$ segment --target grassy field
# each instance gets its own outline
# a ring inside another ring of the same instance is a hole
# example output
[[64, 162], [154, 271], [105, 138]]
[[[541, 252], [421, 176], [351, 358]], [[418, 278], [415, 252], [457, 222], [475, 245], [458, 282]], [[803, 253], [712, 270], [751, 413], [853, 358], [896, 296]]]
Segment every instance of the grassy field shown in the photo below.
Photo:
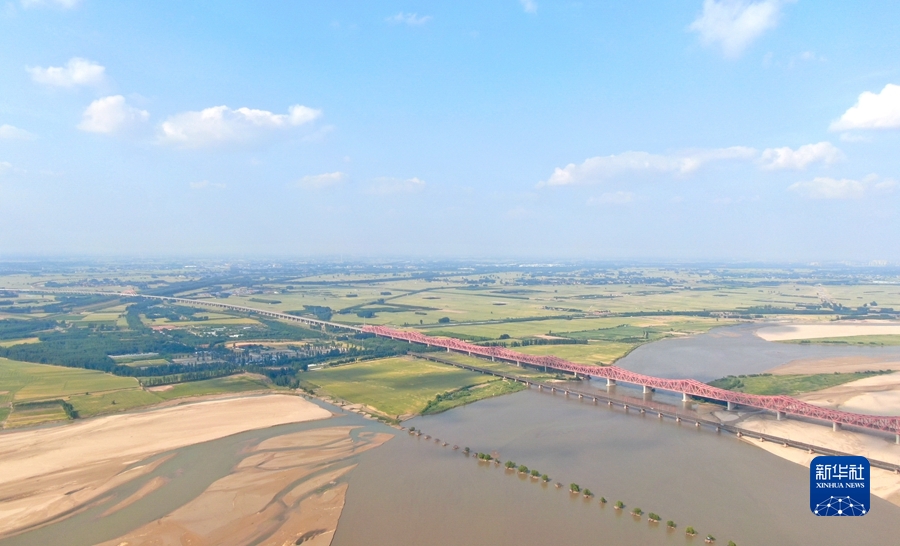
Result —
[[350, 402], [364, 404], [389, 417], [409, 416], [421, 412], [437, 395], [465, 387], [482, 384], [495, 379], [489, 376], [456, 368], [451, 366], [407, 357], [397, 357], [362, 362], [311, 372], [303, 376], [304, 382], [319, 389], [325, 393]]
[[155, 392], [142, 389], [135, 378], [120, 377], [96, 371], [14, 361], [0, 358], [0, 424], [8, 428], [36, 425], [45, 422], [68, 419], [58, 402], [20, 407], [11, 412], [11, 404], [25, 402], [67, 400], [82, 418], [123, 411], [155, 404], [166, 400], [203, 395], [256, 391], [272, 388], [271, 383], [258, 376], [246, 374], [174, 385], [169, 389]]
[[26, 338], [10, 340], [0, 341], [0, 347], [9, 347], [20, 344], [37, 343], [41, 340], [37, 337], [33, 337], [29, 338]]
[[[552, 381], [561, 377], [553, 373], [546, 373], [537, 369], [526, 367], [519, 367], [499, 361], [493, 361], [469, 356], [457, 353], [437, 353], [436, 356], [442, 359], [483, 368], [509, 374], [530, 378], [539, 381]], [[567, 376], [566, 379], [571, 379], [571, 376]]]
[[139, 388], [125, 390], [75, 395], [68, 397], [68, 402], [72, 405], [82, 418], [90, 417], [103, 414], [120, 412], [162, 402], [163, 398], [154, 393], [143, 390]]
[[172, 399], [213, 394], [236, 393], [251, 391], [266, 390], [272, 388], [272, 384], [259, 376], [248, 374], [241, 374], [220, 378], [175, 384], [171, 389], [157, 391], [152, 393], [163, 399]]
[[891, 372], [856, 372], [854, 373], [814, 374], [806, 375], [777, 375], [765, 374], [741, 376], [729, 376], [710, 382], [710, 385], [738, 392], [763, 395], [794, 395], [816, 391], [872, 376]]
[[80, 393], [118, 390], [139, 388], [136, 379], [116, 376], [97, 371], [14, 361], [0, 358], [0, 392], [9, 391], [7, 395], [0, 395], [0, 403], [5, 396], [10, 401], [53, 399]]
[[498, 380], [470, 387], [464, 388], [444, 394], [439, 394], [420, 412], [424, 415], [440, 413], [447, 410], [490, 397], [518, 392], [527, 388], [523, 383], [506, 380]]
[[782, 343], [801, 344], [828, 344], [851, 345], [876, 346], [896, 346], [900, 345], [900, 335], [865, 335], [861, 336], [855, 336], [794, 340], [782, 341]]

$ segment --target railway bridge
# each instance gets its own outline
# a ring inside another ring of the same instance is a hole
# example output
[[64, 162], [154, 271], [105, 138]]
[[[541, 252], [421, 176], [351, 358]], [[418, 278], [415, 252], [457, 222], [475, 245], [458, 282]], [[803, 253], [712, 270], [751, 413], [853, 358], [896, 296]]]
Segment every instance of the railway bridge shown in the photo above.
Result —
[[363, 331], [387, 338], [436, 347], [469, 355], [503, 361], [520, 366], [527, 365], [544, 369], [572, 373], [577, 377], [606, 379], [609, 386], [620, 382], [641, 386], [645, 393], [658, 389], [681, 394], [683, 400], [687, 401], [693, 396], [725, 402], [729, 410], [739, 405], [772, 411], [779, 420], [791, 415], [830, 422], [835, 430], [839, 430], [844, 425], [891, 433], [896, 443], [900, 444], [900, 417], [861, 414], [825, 408], [804, 402], [789, 396], [770, 396], [749, 394], [720, 389], [692, 379], [669, 379], [640, 374], [615, 366], [590, 366], [578, 364], [553, 356], [531, 355], [496, 346], [480, 346], [453, 338], [433, 337], [413, 331], [401, 330], [383, 326], [364, 326]]

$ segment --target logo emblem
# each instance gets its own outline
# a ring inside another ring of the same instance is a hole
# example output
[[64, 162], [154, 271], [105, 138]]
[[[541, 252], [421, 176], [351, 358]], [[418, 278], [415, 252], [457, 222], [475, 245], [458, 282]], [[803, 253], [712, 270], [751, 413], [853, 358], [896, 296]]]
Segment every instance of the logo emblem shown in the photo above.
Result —
[[870, 463], [864, 456], [820, 456], [814, 458], [810, 466], [810, 509], [816, 516], [862, 516], [868, 513], [870, 508]]

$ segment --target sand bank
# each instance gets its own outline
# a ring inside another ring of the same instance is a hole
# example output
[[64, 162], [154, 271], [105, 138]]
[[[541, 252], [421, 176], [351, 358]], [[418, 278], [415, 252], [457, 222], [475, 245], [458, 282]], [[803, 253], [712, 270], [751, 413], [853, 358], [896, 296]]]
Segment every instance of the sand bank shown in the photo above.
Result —
[[860, 371], [887, 370], [900, 370], [900, 362], [894, 357], [876, 357], [851, 356], [847, 357], [811, 358], [797, 359], [771, 369], [767, 372], [777, 375], [835, 373], [850, 373]]
[[826, 324], [795, 324], [763, 327], [754, 332], [757, 336], [767, 341], [780, 341], [872, 335], [900, 335], [900, 323], [889, 321], [840, 321]]
[[869, 377], [799, 396], [798, 398], [813, 404], [851, 412], [876, 415], [900, 415], [900, 373]]
[[[737, 426], [746, 430], [760, 432], [814, 445], [822, 446], [843, 452], [900, 465], [900, 446], [885, 439], [868, 434], [849, 431], [832, 431], [829, 427], [790, 419], [779, 421], [770, 416], [755, 415], [747, 418]], [[871, 482], [872, 494], [900, 506], [900, 475], [882, 469], [872, 468]], [[751, 439], [745, 439], [750, 443], [783, 458], [808, 467], [815, 454], [769, 442], [761, 442]]]
[[126, 535], [101, 544], [105, 546], [208, 545], [281, 544], [328, 545], [333, 535], [343, 506], [347, 484], [340, 481], [355, 465], [347, 462], [346, 458], [379, 445], [392, 436], [388, 434], [361, 434], [361, 441], [351, 440], [350, 431], [355, 427], [330, 427], [276, 437], [265, 441], [253, 448], [231, 474], [215, 482], [198, 497], [164, 517], [141, 527]]
[[0, 483], [0, 538], [72, 513], [93, 503], [118, 486], [153, 471], [160, 461], [125, 470], [130, 466], [156, 454], [254, 429], [330, 417], [331, 413], [297, 396], [270, 395], [213, 400], [183, 404], [140, 412], [107, 416], [58, 427], [0, 434], [0, 458], [3, 462]]

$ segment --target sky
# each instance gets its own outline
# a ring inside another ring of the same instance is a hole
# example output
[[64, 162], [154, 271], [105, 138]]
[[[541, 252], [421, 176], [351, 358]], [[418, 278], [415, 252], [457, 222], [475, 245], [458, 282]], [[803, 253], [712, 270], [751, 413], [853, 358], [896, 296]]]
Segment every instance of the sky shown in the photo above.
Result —
[[900, 262], [900, 33], [900, 2], [823, 0], [685, 0], [678, 2], [552, 2], [548, 0], [323, 2], [0, 0], [0, 260], [17, 256], [189, 256], [397, 258], [721, 260]]

